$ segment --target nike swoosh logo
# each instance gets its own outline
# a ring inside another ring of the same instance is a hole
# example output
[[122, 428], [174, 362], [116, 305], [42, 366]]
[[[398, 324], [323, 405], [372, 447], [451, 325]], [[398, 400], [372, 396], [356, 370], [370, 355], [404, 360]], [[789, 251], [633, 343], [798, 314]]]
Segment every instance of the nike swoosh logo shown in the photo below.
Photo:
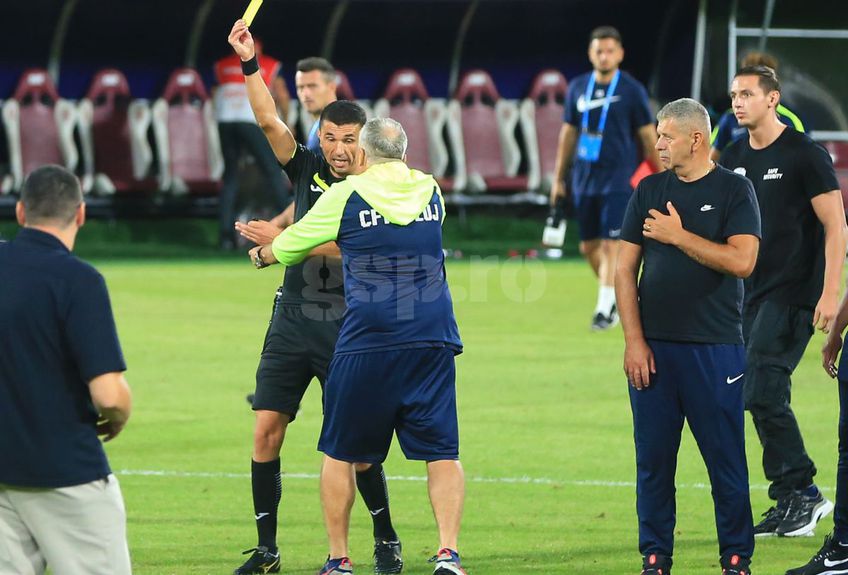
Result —
[[[597, 109], [603, 106], [606, 98], [593, 99], [593, 100], [586, 101], [584, 96], [580, 96], [578, 100], [576, 105], [578, 112], [583, 112], [587, 110]], [[610, 103], [616, 102], [620, 100], [622, 96], [614, 96], [610, 99]]]
[[824, 559], [824, 565], [827, 567], [831, 567], [843, 564], [848, 563], [848, 559], [845, 559], [837, 561], [832, 561], [828, 559]]
[[324, 191], [323, 190], [320, 186], [313, 184], [311, 184], [310, 187], [311, 191], [318, 193], [322, 193]]
[[728, 377], [726, 378], [726, 382], [727, 384], [731, 384], [742, 378], [744, 375], [744, 373], [741, 374], [733, 378]]
[[255, 520], [257, 520], [257, 521], [263, 518], [264, 517], [269, 515], [269, 513], [265, 512], [260, 513], [255, 515]]
[[704, 212], [708, 211], [716, 209], [714, 208], [716, 207], [709, 205], [705, 205], [700, 208], [700, 211]]
[[380, 508], [376, 510], [369, 510], [372, 516], [375, 516], [382, 512], [385, 508]]

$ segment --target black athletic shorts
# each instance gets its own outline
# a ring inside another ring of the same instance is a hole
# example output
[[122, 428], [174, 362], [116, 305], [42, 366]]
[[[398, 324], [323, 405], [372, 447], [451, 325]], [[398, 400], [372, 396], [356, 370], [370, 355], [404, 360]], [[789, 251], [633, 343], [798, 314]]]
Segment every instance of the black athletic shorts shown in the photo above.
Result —
[[323, 387], [329, 363], [332, 358], [342, 319], [332, 320], [314, 320], [304, 314], [302, 305], [296, 304], [280, 304], [278, 291], [271, 320], [265, 339], [256, 377], [256, 387], [253, 409], [274, 411], [287, 414], [294, 420], [306, 390], [313, 378], [317, 378]]

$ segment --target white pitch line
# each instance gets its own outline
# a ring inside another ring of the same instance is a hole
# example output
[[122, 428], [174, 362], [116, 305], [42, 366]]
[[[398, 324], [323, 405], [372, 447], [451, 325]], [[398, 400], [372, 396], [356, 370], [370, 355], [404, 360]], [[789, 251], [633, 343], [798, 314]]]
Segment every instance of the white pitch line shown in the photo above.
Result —
[[[520, 477], [478, 477], [472, 476], [465, 479], [470, 483], [507, 484], [556, 485], [567, 485], [583, 487], [635, 488], [636, 484], [632, 481], [589, 480], [565, 480], [524, 476]], [[204, 472], [195, 472], [164, 470], [125, 470], [116, 471], [117, 476], [142, 476], [192, 478], [222, 478], [245, 479], [252, 477], [249, 473]], [[320, 475], [312, 473], [289, 473], [283, 472], [283, 477], [290, 479], [301, 479], [318, 480]], [[392, 481], [427, 482], [427, 476], [387, 476], [387, 479]], [[677, 484], [677, 489], [697, 489], [702, 490], [712, 488], [708, 483]], [[768, 485], [753, 484], [749, 486], [753, 490], [768, 490]], [[834, 488], [827, 486], [819, 486], [822, 491], [833, 491]]]

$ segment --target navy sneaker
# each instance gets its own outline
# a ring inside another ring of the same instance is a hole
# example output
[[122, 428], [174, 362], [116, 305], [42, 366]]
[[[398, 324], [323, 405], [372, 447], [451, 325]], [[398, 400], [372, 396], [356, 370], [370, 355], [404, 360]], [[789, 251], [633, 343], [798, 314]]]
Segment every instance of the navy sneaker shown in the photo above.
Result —
[[434, 575], [467, 575], [466, 571], [461, 566], [461, 562], [459, 554], [454, 550], [447, 548], [443, 548], [434, 556], [428, 562], [435, 562]]
[[353, 566], [348, 557], [332, 559], [328, 557], [327, 561], [317, 575], [353, 575]]
[[262, 546], [244, 551], [243, 554], [251, 553], [251, 555], [243, 565], [234, 570], [233, 575], [246, 575], [276, 573], [280, 572], [280, 558], [279, 553], [275, 548], [273, 551], [266, 547]]

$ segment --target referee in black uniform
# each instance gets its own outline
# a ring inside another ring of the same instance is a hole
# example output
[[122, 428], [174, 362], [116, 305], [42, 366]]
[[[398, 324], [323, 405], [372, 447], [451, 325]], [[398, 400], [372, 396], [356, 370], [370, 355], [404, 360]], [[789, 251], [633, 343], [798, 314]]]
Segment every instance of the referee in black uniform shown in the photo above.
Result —
[[763, 66], [741, 67], [731, 85], [732, 108], [740, 125], [747, 128], [750, 134], [727, 148], [719, 160], [723, 166], [749, 178], [755, 187], [761, 211], [763, 234], [757, 267], [746, 282], [744, 325], [748, 369], [745, 379], [745, 405], [751, 413], [763, 450], [763, 469], [770, 483], [769, 497], [776, 501], [755, 528], [756, 536], [799, 536], [811, 534], [819, 519], [832, 511], [833, 504], [824, 497], [812, 481], [817, 469], [808, 455], [790, 403], [791, 375], [802, 356], [816, 326], [826, 333], [832, 328], [838, 308], [842, 269], [846, 251], [845, 212], [831, 158], [825, 149], [803, 133], [787, 128], [777, 117], [776, 108], [780, 101], [780, 84], [773, 69]]
[[[256, 378], [256, 391], [253, 407], [257, 415], [252, 466], [253, 499], [259, 540], [250, 557], [234, 574], [279, 572], [280, 560], [276, 545], [277, 510], [281, 491], [279, 456], [287, 426], [296, 416], [301, 399], [313, 377], [324, 383], [344, 311], [344, 296], [340, 252], [333, 242], [315, 248], [303, 263], [286, 269], [283, 286], [277, 291], [272, 319], [268, 329]], [[359, 133], [366, 120], [364, 110], [352, 101], [338, 101], [326, 106], [319, 120], [322, 155], [318, 155], [299, 144], [277, 114], [274, 102], [258, 71], [253, 40], [244, 21], [238, 20], [230, 33], [229, 42], [241, 59], [250, 102], [258, 123], [293, 185], [294, 201], [293, 221], [299, 220], [332, 184], [361, 169], [357, 162]], [[402, 569], [401, 546], [391, 521], [386, 483], [382, 465], [363, 465], [356, 466], [357, 486], [373, 518], [375, 543], [375, 573], [399, 573]], [[241, 234], [259, 244], [250, 254], [261, 268], [261, 246], [269, 244], [281, 230], [268, 221], [235, 226]]]

